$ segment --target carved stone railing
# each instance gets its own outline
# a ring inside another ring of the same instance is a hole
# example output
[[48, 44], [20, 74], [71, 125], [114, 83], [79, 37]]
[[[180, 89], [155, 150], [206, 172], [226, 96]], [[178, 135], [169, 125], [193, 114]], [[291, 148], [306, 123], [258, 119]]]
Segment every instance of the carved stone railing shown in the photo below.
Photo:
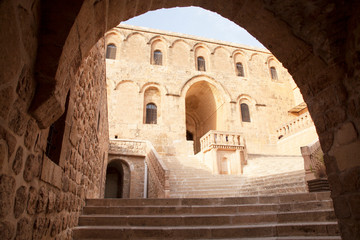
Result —
[[243, 173], [243, 166], [247, 164], [247, 154], [245, 140], [240, 133], [220, 131], [211, 130], [200, 138], [201, 149], [203, 161], [203, 163], [207, 166], [212, 170], [213, 174], [239, 174]]
[[308, 111], [304, 114], [303, 114], [296, 118], [286, 123], [281, 125], [277, 130], [276, 128], [276, 133], [278, 137], [278, 139], [280, 139], [289, 135], [293, 134], [309, 127], [314, 126], [314, 124]]
[[148, 197], [153, 198], [168, 198], [170, 193], [169, 176], [169, 171], [165, 165], [161, 158], [153, 146], [149, 141], [138, 140], [120, 139], [111, 139], [109, 149], [109, 154], [125, 155], [136, 156], [141, 156], [145, 157], [145, 161], [147, 165], [149, 173], [148, 176], [149, 193]]
[[232, 149], [238, 149], [245, 150], [245, 141], [241, 134], [239, 133], [220, 131], [210, 130], [210, 131], [200, 138], [201, 148], [201, 152], [205, 152], [213, 148]]

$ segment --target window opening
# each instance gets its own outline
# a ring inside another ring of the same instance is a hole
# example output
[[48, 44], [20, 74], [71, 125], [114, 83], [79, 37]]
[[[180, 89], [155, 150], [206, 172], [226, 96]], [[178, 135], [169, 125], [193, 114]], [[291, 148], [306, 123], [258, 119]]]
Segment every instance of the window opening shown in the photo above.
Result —
[[247, 104], [243, 103], [239, 106], [241, 106], [241, 112], [242, 122], [250, 122], [250, 117], [249, 108]]
[[237, 64], [236, 62], [236, 66], [237, 76], [244, 77], [244, 69], [242, 63], [238, 62]]
[[159, 50], [155, 50], [153, 56], [154, 60], [154, 64], [157, 65], [162, 65], [162, 52]]
[[146, 105], [146, 124], [156, 124], [157, 122], [157, 106], [155, 104], [151, 103], [150, 103]]
[[271, 74], [271, 78], [274, 80], [278, 80], [277, 72], [275, 67], [271, 67], [270, 70]]
[[106, 58], [109, 59], [115, 59], [116, 57], [116, 46], [113, 44], [109, 44], [108, 46], [107, 44], [106, 54]]
[[197, 58], [198, 71], [206, 71], [205, 59], [204, 58], [200, 56], [200, 57]]

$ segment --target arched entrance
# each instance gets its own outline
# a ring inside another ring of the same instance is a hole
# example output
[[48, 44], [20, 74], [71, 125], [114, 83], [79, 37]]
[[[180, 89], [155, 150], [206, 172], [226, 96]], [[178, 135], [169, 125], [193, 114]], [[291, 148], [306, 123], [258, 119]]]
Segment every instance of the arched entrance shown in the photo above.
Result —
[[[31, 73], [36, 73], [35, 80], [37, 84], [29, 111], [41, 129], [47, 128], [62, 115], [67, 92], [74, 80], [74, 73], [78, 72], [81, 62], [88, 54], [91, 48], [103, 36], [104, 32], [115, 26], [121, 21], [154, 9], [195, 5], [214, 11], [244, 27], [270, 50], [280, 60], [293, 76], [303, 95], [316, 126], [323, 150], [337, 215], [345, 239], [355, 239], [350, 236], [360, 236], [358, 214], [358, 178], [352, 176], [358, 176], [360, 163], [359, 159], [360, 153], [359, 146], [360, 112], [358, 79], [360, 75], [359, 44], [358, 40], [360, 33], [356, 28], [360, 22], [359, 14], [360, 6], [358, 1], [332, 2], [321, 0], [314, 3], [310, 1], [300, 1], [288, 3], [284, 1], [231, 1], [226, 4], [219, 0], [207, 1], [120, 1], [116, 0], [102, 1], [55, 1], [42, 1], [41, 7], [31, 7], [29, 16], [38, 16], [34, 19], [18, 18], [13, 9], [17, 7], [15, 1], [3, 1], [1, 5], [2, 13], [9, 13], [3, 20], [3, 26], [9, 26], [4, 32], [4, 42], [13, 44], [5, 45], [9, 51], [3, 51], [3, 61], [8, 69], [19, 68], [22, 61], [31, 68]], [[15, 89], [20, 78], [11, 71], [5, 71], [5, 84], [12, 83]], [[19, 51], [23, 48], [21, 35], [24, 28], [30, 32], [23, 37], [36, 36], [28, 39], [33, 45], [25, 45], [27, 50], [36, 49], [38, 51]], [[26, 107], [26, 113], [31, 100], [25, 97]]]
[[105, 198], [128, 198], [129, 196], [130, 180], [130, 173], [129, 168], [123, 161], [119, 160], [113, 160], [108, 164], [106, 172], [105, 191]]
[[190, 87], [186, 93], [185, 101], [186, 121], [186, 125], [187, 137], [192, 133], [192, 138], [194, 142], [194, 152], [196, 153], [200, 151], [200, 138], [206, 133], [211, 130], [218, 130], [221, 125], [221, 114], [219, 114], [222, 110], [223, 101], [219, 91], [216, 88], [216, 87], [206, 81], [199, 81], [190, 86]]

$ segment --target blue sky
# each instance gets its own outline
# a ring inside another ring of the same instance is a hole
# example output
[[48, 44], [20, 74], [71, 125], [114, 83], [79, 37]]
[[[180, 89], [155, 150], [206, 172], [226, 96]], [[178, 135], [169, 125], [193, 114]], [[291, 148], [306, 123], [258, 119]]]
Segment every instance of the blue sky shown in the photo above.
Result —
[[197, 7], [184, 7], [180, 8], [160, 9], [159, 10], [151, 11], [123, 22], [123, 23], [131, 25], [145, 27], [162, 30], [187, 34], [236, 43], [263, 48], [265, 47], [253, 37], [244, 29], [227, 19], [216, 13]]

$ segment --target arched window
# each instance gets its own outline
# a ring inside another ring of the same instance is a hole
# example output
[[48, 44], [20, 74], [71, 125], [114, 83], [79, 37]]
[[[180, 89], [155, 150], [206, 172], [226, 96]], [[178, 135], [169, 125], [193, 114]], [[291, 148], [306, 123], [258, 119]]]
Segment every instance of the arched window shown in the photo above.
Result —
[[275, 67], [270, 67], [271, 78], [274, 80], [278, 80], [277, 72]]
[[106, 50], [106, 58], [109, 59], [115, 59], [116, 57], [116, 46], [113, 44], [108, 44]]
[[242, 63], [238, 62], [236, 64], [236, 68], [237, 76], [244, 77], [244, 69]]
[[153, 54], [154, 64], [157, 65], [162, 65], [162, 52], [159, 50], [155, 50]]
[[200, 56], [200, 57], [197, 58], [197, 67], [198, 71], [206, 71], [206, 67], [205, 60], [204, 58]]
[[149, 124], [156, 124], [157, 122], [157, 106], [155, 104], [151, 103], [150, 103], [146, 105], [146, 122], [144, 123]]
[[250, 117], [249, 108], [247, 104], [243, 103], [240, 105], [241, 109], [241, 114], [242, 122], [250, 122]]

